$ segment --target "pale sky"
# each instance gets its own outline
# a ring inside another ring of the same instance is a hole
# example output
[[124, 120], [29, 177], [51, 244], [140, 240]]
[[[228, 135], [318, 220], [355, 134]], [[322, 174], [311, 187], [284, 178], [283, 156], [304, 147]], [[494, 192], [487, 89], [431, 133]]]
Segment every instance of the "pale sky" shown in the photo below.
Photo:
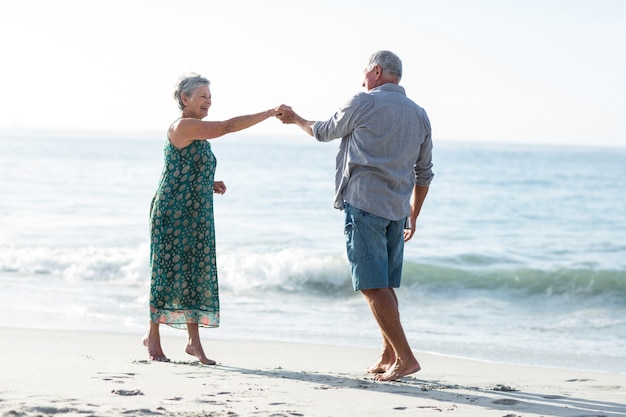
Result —
[[[288, 104], [308, 120], [328, 119], [349, 96], [361, 90], [362, 71], [370, 54], [379, 49], [393, 50], [404, 60], [403, 84], [409, 97], [426, 109], [432, 122], [434, 139], [471, 141], [626, 145], [626, 0], [316, 0], [311, 2], [268, 0], [116, 0], [98, 1], [72, 0], [19, 0], [0, 3], [0, 93], [0, 129], [106, 130], [117, 131], [164, 131], [179, 114], [171, 90], [180, 74], [192, 70], [209, 78], [214, 102], [207, 119], [217, 120]], [[285, 126], [276, 120], [268, 120], [248, 132], [292, 135], [300, 133], [295, 126]]]

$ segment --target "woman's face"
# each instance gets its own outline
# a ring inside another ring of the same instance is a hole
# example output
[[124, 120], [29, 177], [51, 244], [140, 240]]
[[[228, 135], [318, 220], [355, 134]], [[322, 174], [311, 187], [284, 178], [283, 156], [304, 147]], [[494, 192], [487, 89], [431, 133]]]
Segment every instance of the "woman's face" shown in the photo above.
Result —
[[184, 102], [186, 105], [183, 114], [187, 117], [191, 117], [201, 119], [207, 116], [211, 103], [211, 93], [209, 87], [204, 85], [195, 89], [190, 97], [185, 96], [185, 100]]

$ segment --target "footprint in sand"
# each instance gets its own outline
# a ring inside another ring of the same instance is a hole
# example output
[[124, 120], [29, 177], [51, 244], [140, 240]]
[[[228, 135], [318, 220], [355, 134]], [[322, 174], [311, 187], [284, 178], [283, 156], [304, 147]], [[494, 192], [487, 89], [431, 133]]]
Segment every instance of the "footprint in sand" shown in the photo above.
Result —
[[130, 379], [135, 377], [136, 375], [135, 373], [131, 373], [111, 374], [107, 374], [100, 372], [99, 372], [97, 377], [93, 377], [96, 378], [101, 378], [105, 381], [110, 381], [118, 383], [122, 383], [126, 382], [124, 380]]
[[145, 395], [138, 389], [134, 389], [136, 390], [112, 390], [111, 393], [123, 396], [128, 396]]

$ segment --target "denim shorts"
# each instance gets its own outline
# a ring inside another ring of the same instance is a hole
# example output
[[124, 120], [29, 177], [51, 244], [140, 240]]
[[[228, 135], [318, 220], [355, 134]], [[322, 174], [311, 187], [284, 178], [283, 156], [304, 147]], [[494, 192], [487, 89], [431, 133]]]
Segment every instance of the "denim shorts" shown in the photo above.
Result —
[[344, 207], [345, 213], [345, 221], [344, 232], [346, 239], [347, 256], [350, 263], [353, 287], [355, 291], [379, 288], [396, 288], [400, 287], [403, 260], [404, 238], [404, 220], [394, 221], [377, 216], [352, 206], [346, 203]]

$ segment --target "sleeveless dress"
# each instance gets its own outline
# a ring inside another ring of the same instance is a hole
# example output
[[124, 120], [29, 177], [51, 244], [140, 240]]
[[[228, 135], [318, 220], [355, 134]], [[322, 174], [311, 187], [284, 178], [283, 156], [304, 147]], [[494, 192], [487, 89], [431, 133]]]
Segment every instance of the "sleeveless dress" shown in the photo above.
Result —
[[186, 328], [186, 323], [196, 323], [201, 327], [219, 327], [219, 299], [216, 263], [215, 236], [213, 205], [213, 189], [216, 160], [208, 141], [196, 141], [181, 150], [174, 147], [168, 139], [164, 148], [164, 166], [157, 191], [152, 201], [150, 212], [151, 252], [150, 318], [152, 322], [164, 323], [176, 328]]

